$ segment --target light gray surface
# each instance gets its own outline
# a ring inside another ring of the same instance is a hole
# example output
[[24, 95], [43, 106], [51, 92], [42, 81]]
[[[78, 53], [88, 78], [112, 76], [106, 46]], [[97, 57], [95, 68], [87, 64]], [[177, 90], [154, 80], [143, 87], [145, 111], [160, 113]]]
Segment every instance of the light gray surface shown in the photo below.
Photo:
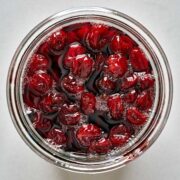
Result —
[[[115, 180], [137, 180], [141, 179], [148, 180], [160, 179], [167, 180], [171, 179], [176, 180], [180, 180], [180, 129], [180, 116], [179, 109], [180, 95], [179, 91], [180, 87], [180, 41], [180, 1], [176, 0], [171, 1], [165, 0], [109, 0], [35, 0], [0, 0], [0, 86], [0, 141], [0, 180], [50, 180], [89, 180], [91, 179], [106, 180], [110, 179]], [[115, 9], [125, 13], [139, 21], [147, 27], [159, 41], [167, 55], [172, 70], [174, 82], [174, 98], [172, 110], [167, 124], [162, 134], [153, 146], [142, 156], [136, 161], [121, 169], [108, 173], [97, 175], [82, 175], [63, 171], [44, 161], [28, 148], [18, 135], [11, 121], [8, 111], [6, 101], [6, 78], [9, 65], [14, 52], [20, 42], [29, 31], [42, 20], [54, 13], [65, 9], [80, 6], [102, 6]]]

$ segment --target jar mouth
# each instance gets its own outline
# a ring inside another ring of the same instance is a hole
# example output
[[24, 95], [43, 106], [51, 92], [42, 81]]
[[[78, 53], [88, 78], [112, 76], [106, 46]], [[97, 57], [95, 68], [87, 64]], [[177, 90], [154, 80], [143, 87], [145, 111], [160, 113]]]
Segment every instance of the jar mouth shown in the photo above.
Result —
[[[137, 157], [150, 147], [152, 143], [156, 140], [163, 128], [167, 120], [170, 111], [172, 100], [172, 77], [167, 59], [162, 49], [156, 39], [151, 34], [151, 33], [140, 24], [126, 15], [116, 11], [103, 8], [93, 7], [88, 8], [74, 9], [64, 11], [56, 14], [48, 18], [37, 26], [27, 35], [18, 48], [13, 58], [9, 71], [7, 83], [7, 92], [8, 106], [14, 123], [19, 133], [26, 143], [38, 154], [45, 159], [58, 166], [73, 171], [95, 173], [114, 169], [123, 166]], [[24, 110], [22, 98], [22, 81], [28, 57], [32, 55], [33, 51], [38, 46], [38, 42], [43, 42], [41, 41], [60, 26], [62, 27], [79, 22], [101, 22], [122, 30], [138, 42], [149, 58], [156, 78], [156, 96], [154, 106], [151, 115], [149, 123], [146, 125], [139, 138], [134, 139], [134, 143], [125, 148], [123, 152], [115, 151], [107, 155], [89, 156], [84, 156], [74, 153], [68, 153], [63, 151], [59, 153], [50, 147], [48, 145], [36, 132], [32, 126]]]

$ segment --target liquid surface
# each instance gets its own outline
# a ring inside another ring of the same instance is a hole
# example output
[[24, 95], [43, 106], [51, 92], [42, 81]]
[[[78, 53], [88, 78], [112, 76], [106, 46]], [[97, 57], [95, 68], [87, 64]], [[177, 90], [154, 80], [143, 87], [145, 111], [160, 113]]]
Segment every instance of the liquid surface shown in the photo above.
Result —
[[47, 141], [52, 146], [71, 152], [76, 152], [98, 154], [105, 154], [115, 149], [120, 149], [128, 143], [139, 133], [141, 129], [148, 121], [154, 101], [155, 85], [155, 80], [150, 62], [143, 51], [133, 39], [120, 30], [100, 24], [84, 23], [67, 26], [54, 32], [44, 41], [40, 45], [29, 60], [23, 82], [23, 99], [26, 111], [34, 127], [41, 137]]

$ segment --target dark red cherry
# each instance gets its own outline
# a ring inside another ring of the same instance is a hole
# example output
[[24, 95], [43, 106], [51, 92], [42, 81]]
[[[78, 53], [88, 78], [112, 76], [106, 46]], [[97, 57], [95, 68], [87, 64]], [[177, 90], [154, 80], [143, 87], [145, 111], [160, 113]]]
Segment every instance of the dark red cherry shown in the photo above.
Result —
[[95, 68], [95, 69], [99, 70], [102, 66], [106, 60], [106, 56], [101, 53], [98, 53], [95, 58], [95, 66], [94, 64]]
[[67, 139], [63, 131], [57, 128], [54, 128], [50, 130], [47, 136], [47, 140], [51, 143], [57, 145], [62, 145], [66, 143]]
[[96, 104], [96, 99], [94, 95], [93, 94], [93, 93], [86, 92], [82, 94], [81, 99], [81, 107], [82, 111], [86, 114], [90, 114], [94, 113]]
[[36, 72], [36, 71], [40, 70], [44, 71], [48, 69], [49, 65], [49, 60], [44, 56], [40, 54], [35, 54], [31, 57], [29, 67], [29, 72], [32, 73]]
[[65, 96], [63, 94], [59, 93], [49, 93], [47, 96], [43, 97], [42, 101], [40, 103], [40, 109], [45, 112], [49, 113], [58, 111], [63, 104], [65, 100]]
[[97, 126], [93, 124], [85, 124], [81, 126], [77, 131], [76, 135], [79, 142], [84, 146], [90, 146], [91, 141], [92, 141], [99, 138], [100, 137], [102, 132], [101, 133], [101, 129]]
[[144, 74], [140, 76], [139, 77], [139, 82], [140, 86], [142, 89], [146, 89], [152, 87], [153, 87], [155, 80], [153, 76], [154, 75], [148, 74]]
[[33, 125], [34, 127], [38, 132], [43, 134], [44, 135], [48, 132], [49, 132], [52, 126], [52, 122], [51, 119], [46, 119], [48, 118], [43, 117], [41, 113], [35, 113], [33, 121]]
[[115, 88], [116, 86], [116, 82], [112, 81], [109, 77], [105, 76], [101, 78], [98, 83], [98, 87], [105, 92], [110, 93], [108, 92], [112, 92]]
[[138, 108], [139, 107], [141, 109], [146, 110], [152, 107], [153, 102], [152, 98], [154, 97], [151, 97], [150, 91], [144, 91], [142, 92], [138, 95], [138, 96], [136, 100], [136, 104]]
[[130, 52], [134, 45], [134, 42], [129, 36], [125, 35], [116, 35], [111, 42], [110, 47], [112, 51], [112, 52], [116, 53], [120, 53], [127, 54]]
[[111, 146], [111, 141], [109, 139], [105, 138], [100, 138], [102, 139], [96, 140], [91, 142], [89, 149], [89, 152], [93, 153], [104, 154], [108, 153], [110, 151], [112, 144]]
[[147, 71], [149, 67], [149, 62], [144, 53], [141, 49], [137, 47], [138, 48], [133, 48], [131, 52], [130, 53], [130, 60], [132, 67], [134, 70], [135, 71]]
[[51, 50], [59, 51], [63, 49], [65, 45], [67, 37], [67, 36], [66, 32], [62, 30], [59, 30], [55, 32], [48, 37], [47, 42]]
[[46, 73], [37, 73], [39, 74], [35, 74], [29, 79], [28, 86], [29, 88], [32, 93], [38, 96], [42, 96], [46, 94], [47, 94], [47, 92], [51, 89], [53, 81], [52, 80], [51, 76]]
[[75, 42], [77, 43], [70, 44], [65, 56], [64, 61], [64, 63], [65, 67], [70, 68], [72, 65], [73, 60], [75, 59], [77, 55], [80, 55], [85, 53], [86, 51], [84, 47], [79, 43]]
[[124, 79], [121, 85], [121, 89], [124, 90], [128, 89], [135, 86], [137, 83], [138, 77], [134, 74], [131, 76], [129, 76]]
[[67, 92], [77, 94], [75, 93], [79, 93], [83, 91], [84, 91], [84, 86], [80, 84], [78, 84], [77, 80], [73, 77], [69, 75], [70, 76], [67, 76], [63, 79], [62, 84], [63, 87]]
[[139, 112], [138, 108], [134, 107], [131, 107], [127, 109], [127, 113], [126, 114], [127, 120], [131, 123], [135, 125], [142, 125], [146, 122], [147, 118], [147, 116], [140, 111]]
[[131, 136], [129, 129], [124, 125], [122, 124], [118, 125], [117, 125], [112, 128], [109, 135], [109, 138], [113, 146], [116, 147], [123, 146], [126, 142], [127, 144], [127, 142]]
[[109, 58], [107, 60], [108, 69], [111, 74], [115, 77], [121, 77], [127, 72], [128, 68], [127, 59], [118, 54], [116, 54], [109, 56]]
[[119, 119], [121, 117], [124, 110], [124, 108], [122, 100], [119, 94], [115, 94], [110, 96], [109, 97], [107, 101], [107, 104], [111, 115], [113, 119]]
[[29, 89], [28, 85], [26, 85], [24, 86], [23, 95], [23, 99], [27, 107], [28, 106], [32, 108], [39, 109], [39, 102], [41, 101], [41, 97], [34, 95]]
[[59, 113], [59, 118], [60, 122], [64, 124], [65, 125], [74, 125], [78, 124], [80, 120], [80, 116], [79, 109], [76, 105], [72, 104], [68, 105], [69, 104], [64, 104], [61, 109]]

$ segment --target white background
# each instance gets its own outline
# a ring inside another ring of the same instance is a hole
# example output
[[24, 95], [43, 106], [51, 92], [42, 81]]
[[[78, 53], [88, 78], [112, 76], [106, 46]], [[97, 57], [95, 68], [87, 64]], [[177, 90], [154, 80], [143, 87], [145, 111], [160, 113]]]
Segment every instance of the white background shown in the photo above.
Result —
[[[114, 180], [156, 180], [160, 179], [167, 180], [180, 180], [180, 125], [180, 75], [180, 0], [103, 0], [21, 0], [0, 0], [0, 180], [87, 180], [93, 179]], [[95, 175], [84, 175], [73, 173], [63, 171], [44, 161], [28, 148], [21, 139], [13, 126], [8, 110], [6, 100], [6, 81], [8, 68], [13, 55], [20, 42], [31, 29], [41, 21], [47, 17], [57, 12], [65, 9], [80, 6], [102, 6], [115, 9], [127, 14], [140, 22], [151, 31], [161, 44], [169, 60], [173, 76], [174, 84], [174, 100], [170, 116], [167, 124], [163, 132], [154, 145], [136, 161], [121, 169], [103, 174]]]

